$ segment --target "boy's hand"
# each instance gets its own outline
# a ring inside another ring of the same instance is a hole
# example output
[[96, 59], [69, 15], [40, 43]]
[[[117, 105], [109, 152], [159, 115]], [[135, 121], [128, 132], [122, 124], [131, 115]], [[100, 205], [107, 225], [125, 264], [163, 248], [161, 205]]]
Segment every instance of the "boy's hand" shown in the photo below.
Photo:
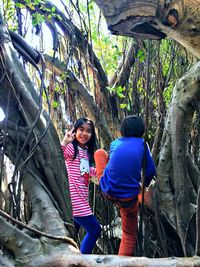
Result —
[[[147, 188], [145, 188], [144, 193], [144, 205], [151, 209], [152, 209], [153, 192], [153, 188], [151, 187]], [[142, 204], [142, 190], [140, 190], [140, 193], [138, 195], [138, 203], [141, 204]]]
[[60, 143], [64, 146], [65, 146], [73, 141], [75, 137], [75, 133], [73, 133], [73, 129], [69, 130], [71, 131], [66, 132], [66, 133], [62, 142]]

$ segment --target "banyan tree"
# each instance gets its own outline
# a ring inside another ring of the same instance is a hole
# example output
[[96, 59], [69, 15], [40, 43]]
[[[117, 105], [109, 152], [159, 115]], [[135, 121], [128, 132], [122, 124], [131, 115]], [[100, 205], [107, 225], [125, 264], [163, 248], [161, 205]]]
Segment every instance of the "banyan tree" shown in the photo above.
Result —
[[[156, 266], [196, 266], [200, 265], [199, 204], [199, 181], [200, 177], [199, 150], [199, 130], [200, 66], [198, 60], [200, 56], [199, 42], [200, 38], [200, 1], [160, 1], [152, 0], [132, 1], [128, 0], [118, 1], [95, 0], [96, 5], [91, 1], [62, 1], [63, 9], [48, 1], [3, 1], [1, 7], [0, 30], [0, 106], [5, 116], [0, 123], [0, 157], [1, 161], [0, 192], [0, 266], [120, 266]], [[142, 257], [121, 257], [107, 254], [116, 254], [119, 237], [116, 227], [121, 227], [118, 212], [113, 206], [101, 199], [95, 180], [91, 185], [91, 204], [95, 213], [102, 225], [102, 236], [93, 255], [81, 255], [78, 248], [79, 240], [75, 235], [73, 226], [67, 176], [60, 141], [66, 128], [70, 127], [78, 116], [89, 116], [95, 123], [98, 139], [98, 146], [108, 149], [111, 141], [118, 136], [118, 129], [121, 119], [128, 114], [143, 114], [148, 132], [145, 137], [149, 142], [157, 167], [157, 175], [148, 192], [149, 199], [141, 207], [138, 245], [135, 254]], [[100, 19], [104, 15], [109, 31], [115, 35], [126, 36], [123, 48], [123, 53], [119, 53], [117, 44], [110, 47], [119, 57], [118, 65], [110, 67], [110, 73], [106, 67], [106, 63], [101, 58], [109, 49], [100, 54], [92, 38], [96, 38], [91, 31], [91, 24], [97, 20], [97, 11]], [[32, 19], [34, 32], [41, 38], [46, 38], [41, 25], [45, 25], [49, 30], [47, 34], [52, 36], [52, 51], [48, 53], [42, 49], [34, 49], [30, 39], [26, 38], [27, 30], [27, 18]], [[179, 55], [183, 66], [176, 80], [172, 73]], [[162, 58], [161, 44], [167, 40], [170, 45], [170, 54]], [[170, 98], [167, 103], [164, 94], [171, 87]], [[169, 66], [165, 75], [163, 71], [165, 60]], [[84, 5], [89, 25], [83, 15]], [[178, 258], [168, 258], [174, 256]]]

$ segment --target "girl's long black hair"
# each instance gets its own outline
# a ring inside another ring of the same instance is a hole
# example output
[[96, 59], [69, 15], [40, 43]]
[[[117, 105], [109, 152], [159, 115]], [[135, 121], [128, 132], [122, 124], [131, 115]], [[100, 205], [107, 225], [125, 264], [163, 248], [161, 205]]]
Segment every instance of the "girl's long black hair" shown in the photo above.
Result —
[[[96, 143], [96, 138], [95, 129], [94, 125], [92, 121], [86, 118], [80, 118], [75, 122], [74, 126], [73, 133], [76, 133], [77, 129], [83, 125], [84, 123], [88, 123], [91, 127], [92, 134], [90, 140], [85, 144], [87, 147], [89, 158], [89, 160], [90, 166], [93, 162], [94, 164], [94, 152], [96, 149], [97, 148]], [[74, 155], [73, 159], [75, 159], [78, 153], [78, 143], [76, 139], [76, 137], [72, 142], [72, 144], [74, 148]]]

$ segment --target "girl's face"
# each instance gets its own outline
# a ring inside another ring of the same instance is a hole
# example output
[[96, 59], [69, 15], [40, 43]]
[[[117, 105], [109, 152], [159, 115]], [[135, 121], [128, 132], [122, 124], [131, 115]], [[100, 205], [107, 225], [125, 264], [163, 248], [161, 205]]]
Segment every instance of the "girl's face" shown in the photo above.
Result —
[[89, 141], [92, 135], [92, 128], [89, 123], [86, 123], [82, 124], [78, 129], [77, 127], [76, 136], [75, 134], [76, 139], [78, 142], [80, 146], [84, 148], [86, 143]]

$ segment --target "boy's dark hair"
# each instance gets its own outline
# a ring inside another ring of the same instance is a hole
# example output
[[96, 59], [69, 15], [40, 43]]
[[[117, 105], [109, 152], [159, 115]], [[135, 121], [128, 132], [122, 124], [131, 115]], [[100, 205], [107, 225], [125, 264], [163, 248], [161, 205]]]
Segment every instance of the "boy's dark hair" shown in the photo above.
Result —
[[[92, 133], [90, 140], [86, 143], [87, 149], [88, 147], [89, 160], [90, 164], [94, 163], [94, 152], [96, 149], [96, 139], [95, 128], [93, 123], [90, 119], [84, 118], [80, 118], [75, 122], [74, 126], [73, 133], [76, 133], [77, 129], [83, 125], [84, 123], [88, 123], [91, 127]], [[73, 159], [75, 159], [78, 153], [78, 143], [76, 139], [76, 137], [72, 142], [72, 143], [74, 147], [74, 155]]]
[[122, 136], [127, 137], [142, 137], [145, 131], [145, 126], [143, 121], [140, 117], [132, 115], [130, 115], [126, 117], [122, 122], [120, 130]]

